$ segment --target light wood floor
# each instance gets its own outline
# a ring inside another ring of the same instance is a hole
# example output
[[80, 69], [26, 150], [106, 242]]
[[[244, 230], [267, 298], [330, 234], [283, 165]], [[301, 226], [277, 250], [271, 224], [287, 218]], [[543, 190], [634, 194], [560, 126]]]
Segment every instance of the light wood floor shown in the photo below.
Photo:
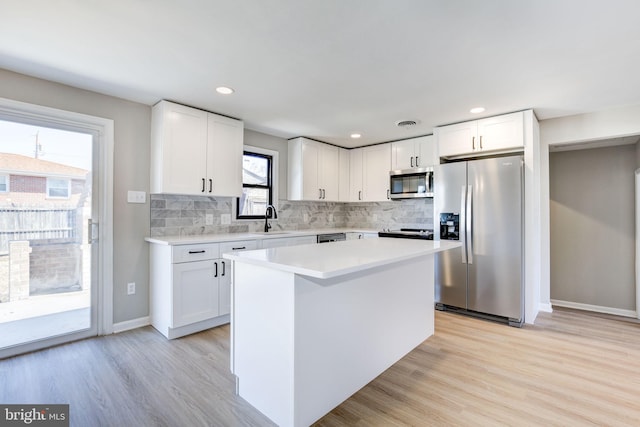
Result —
[[[552, 314], [541, 313], [535, 325], [519, 329], [449, 313], [436, 312], [436, 334], [317, 423], [318, 426], [426, 426], [513, 425], [521, 426], [640, 425], [640, 324], [636, 321], [559, 309]], [[229, 328], [224, 326], [170, 342], [149, 327], [110, 336], [86, 340], [35, 353], [0, 361], [0, 403], [70, 403], [71, 426], [272, 426], [267, 419], [234, 394], [234, 382], [229, 370]]]

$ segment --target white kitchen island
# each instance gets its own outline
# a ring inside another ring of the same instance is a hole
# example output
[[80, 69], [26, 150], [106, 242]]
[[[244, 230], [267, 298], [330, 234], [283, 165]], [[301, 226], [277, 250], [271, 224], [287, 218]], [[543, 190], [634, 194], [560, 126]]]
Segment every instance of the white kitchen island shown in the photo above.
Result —
[[388, 368], [434, 333], [434, 253], [461, 246], [458, 242], [380, 238], [258, 250], [227, 254], [223, 256], [233, 261], [231, 331], [231, 370], [236, 376], [238, 394], [280, 426], [308, 426], [323, 416]]

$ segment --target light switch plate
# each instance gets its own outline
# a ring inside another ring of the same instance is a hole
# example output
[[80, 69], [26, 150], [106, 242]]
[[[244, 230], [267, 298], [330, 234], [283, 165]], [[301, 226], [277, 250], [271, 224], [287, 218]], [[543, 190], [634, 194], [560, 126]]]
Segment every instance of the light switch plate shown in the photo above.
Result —
[[214, 219], [213, 214], [205, 214], [205, 225], [213, 225], [213, 223]]
[[128, 203], [138, 203], [142, 204], [146, 203], [146, 192], [142, 191], [128, 191], [127, 195], [127, 199]]
[[231, 221], [231, 215], [229, 214], [221, 214], [221, 224], [224, 225], [230, 225]]

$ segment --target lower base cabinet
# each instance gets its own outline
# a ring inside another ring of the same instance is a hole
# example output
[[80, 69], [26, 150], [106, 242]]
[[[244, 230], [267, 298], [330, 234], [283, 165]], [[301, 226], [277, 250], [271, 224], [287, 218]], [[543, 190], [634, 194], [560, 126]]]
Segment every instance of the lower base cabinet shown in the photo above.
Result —
[[176, 338], [217, 326], [228, 323], [231, 303], [231, 267], [229, 261], [221, 258], [222, 253], [238, 250], [257, 249], [258, 241], [247, 241], [218, 243], [198, 245], [179, 245], [173, 246], [152, 244], [150, 250], [151, 308], [151, 322], [154, 328], [170, 339]]

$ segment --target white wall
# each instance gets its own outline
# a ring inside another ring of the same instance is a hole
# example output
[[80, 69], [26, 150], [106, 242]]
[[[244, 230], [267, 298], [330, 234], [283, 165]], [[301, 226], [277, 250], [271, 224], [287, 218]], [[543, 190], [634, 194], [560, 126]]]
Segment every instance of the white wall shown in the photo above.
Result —
[[[640, 105], [613, 109], [540, 121], [540, 134], [541, 148], [545, 149], [555, 145], [577, 143], [609, 139], [636, 135], [640, 135]], [[550, 286], [543, 285], [540, 290], [540, 307], [550, 306]], [[540, 220], [549, 224], [550, 218], [549, 208], [541, 212], [544, 217]], [[548, 191], [541, 203], [548, 207], [550, 203]], [[543, 178], [548, 184], [549, 174], [547, 169]], [[547, 234], [547, 239], [549, 233], [542, 231], [541, 232]]]
[[[149, 106], [23, 75], [0, 69], [0, 97], [114, 120], [114, 199], [113, 214], [114, 220], [113, 241], [113, 293], [114, 323], [145, 317], [149, 315], [149, 282], [148, 267], [149, 261], [148, 248], [144, 238], [149, 232], [149, 204], [128, 204], [126, 200], [127, 190], [149, 191], [150, 125], [151, 110]], [[128, 296], [126, 290], [127, 282], [136, 282], [136, 295]]]
[[556, 152], [550, 154], [551, 246], [551, 296], [553, 304], [572, 306], [586, 305], [599, 311], [635, 316], [635, 178], [634, 173], [636, 168], [635, 145], [624, 145], [602, 148]]

